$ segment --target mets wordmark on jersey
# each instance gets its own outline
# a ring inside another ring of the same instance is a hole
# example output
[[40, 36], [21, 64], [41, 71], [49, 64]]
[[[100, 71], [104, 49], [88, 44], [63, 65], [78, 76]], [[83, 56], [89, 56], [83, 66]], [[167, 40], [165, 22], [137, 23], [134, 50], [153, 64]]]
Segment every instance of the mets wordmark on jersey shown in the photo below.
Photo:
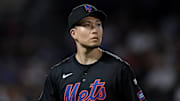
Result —
[[106, 97], [106, 90], [104, 86], [105, 84], [105, 82], [100, 82], [100, 79], [97, 79], [93, 82], [95, 83], [90, 84], [90, 86], [89, 86], [91, 90], [90, 91], [89, 93], [87, 90], [84, 90], [80, 91], [79, 95], [78, 93], [78, 96], [77, 95], [77, 93], [79, 89], [79, 87], [81, 84], [80, 82], [73, 84], [75, 85], [71, 84], [68, 84], [66, 87], [64, 95], [64, 101], [76, 101], [76, 96], [77, 97], [78, 97], [78, 99], [77, 101], [89, 101], [104, 100]]

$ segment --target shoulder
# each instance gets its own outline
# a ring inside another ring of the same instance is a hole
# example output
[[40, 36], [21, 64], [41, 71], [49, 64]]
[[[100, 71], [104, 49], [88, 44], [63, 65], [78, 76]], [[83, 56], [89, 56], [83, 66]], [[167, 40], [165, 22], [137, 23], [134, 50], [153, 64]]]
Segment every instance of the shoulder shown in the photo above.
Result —
[[103, 53], [105, 58], [107, 59], [115, 62], [118, 63], [128, 66], [130, 66], [128, 62], [124, 60], [120, 57], [114, 53], [111, 52], [106, 50], [102, 50]]
[[66, 65], [68, 65], [72, 59], [74, 55], [73, 53], [73, 55], [66, 57], [61, 61], [51, 67], [48, 71], [46, 76], [52, 79], [52, 80], [56, 80], [59, 76], [60, 77], [62, 70], [65, 66]]
[[109, 61], [109, 58], [111, 62], [112, 61], [117, 65], [114, 67], [118, 67], [116, 69], [117, 72], [123, 72], [123, 74], [128, 75], [133, 75], [131, 76], [135, 77], [135, 73], [133, 69], [128, 62], [124, 60], [117, 55], [111, 52], [103, 50], [103, 54], [104, 52], [106, 59], [107, 57]]
[[62, 70], [64, 66], [62, 65], [68, 64], [68, 63], [74, 55], [72, 55], [70, 56], [63, 59], [63, 60], [56, 64], [51, 67], [48, 71], [45, 76], [46, 77], [46, 81], [49, 83], [50, 81], [52, 84], [56, 84], [56, 81], [60, 78], [62, 74]]
[[70, 62], [72, 59], [74, 55], [73, 53], [73, 55], [66, 57], [61, 61], [56, 64], [52, 66], [50, 70], [53, 71], [58, 69], [62, 69], [66, 63], [67, 64], [70, 63]]

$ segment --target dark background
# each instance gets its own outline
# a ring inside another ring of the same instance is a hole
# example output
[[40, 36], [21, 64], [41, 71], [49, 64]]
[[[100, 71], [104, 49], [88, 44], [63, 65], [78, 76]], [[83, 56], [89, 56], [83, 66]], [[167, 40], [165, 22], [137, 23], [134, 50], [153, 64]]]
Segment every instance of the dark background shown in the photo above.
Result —
[[1, 0], [0, 3], [0, 101], [37, 101], [38, 98], [43, 88], [43, 84], [45, 79], [45, 75], [49, 72], [51, 66], [57, 63], [74, 52], [75, 46], [71, 36], [65, 33], [67, 26], [67, 17], [73, 7], [83, 3], [89, 3], [94, 5], [99, 9], [103, 10], [109, 16], [105, 24], [104, 35], [102, 45], [103, 49], [106, 49], [118, 55], [129, 63], [134, 70], [137, 76], [138, 82], [141, 86], [147, 98], [151, 101], [180, 101], [180, 82], [179, 78], [180, 68], [180, 26], [180, 20], [179, 5], [177, 0], [108, 0], [36, 0]]

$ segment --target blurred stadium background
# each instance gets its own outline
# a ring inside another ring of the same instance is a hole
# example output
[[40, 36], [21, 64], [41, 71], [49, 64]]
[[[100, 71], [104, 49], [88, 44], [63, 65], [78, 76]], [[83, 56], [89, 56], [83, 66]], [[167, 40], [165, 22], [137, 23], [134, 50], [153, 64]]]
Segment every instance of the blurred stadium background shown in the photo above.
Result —
[[106, 12], [108, 16], [108, 20], [105, 22], [105, 26], [102, 47], [111, 51], [120, 56], [127, 61], [128, 61], [135, 71], [140, 85], [149, 101], [180, 101], [180, 45], [180, 9], [177, 0], [118, 0], [114, 1], [110, 0], [0, 0], [0, 101], [37, 101], [43, 87], [45, 76], [49, 71], [50, 67], [62, 60], [65, 57], [71, 54], [75, 49], [73, 41], [69, 35], [65, 33], [67, 26], [67, 17], [72, 8], [77, 5], [84, 3], [89, 3]]

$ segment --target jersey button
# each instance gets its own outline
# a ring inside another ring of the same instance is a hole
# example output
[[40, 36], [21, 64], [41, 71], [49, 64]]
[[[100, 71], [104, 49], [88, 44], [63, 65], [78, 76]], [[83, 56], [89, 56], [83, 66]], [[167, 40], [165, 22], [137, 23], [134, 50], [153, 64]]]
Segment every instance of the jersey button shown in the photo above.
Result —
[[87, 75], [89, 73], [85, 72], [84, 75]]
[[85, 77], [83, 80], [82, 78], [82, 82], [86, 82], [86, 81]]

